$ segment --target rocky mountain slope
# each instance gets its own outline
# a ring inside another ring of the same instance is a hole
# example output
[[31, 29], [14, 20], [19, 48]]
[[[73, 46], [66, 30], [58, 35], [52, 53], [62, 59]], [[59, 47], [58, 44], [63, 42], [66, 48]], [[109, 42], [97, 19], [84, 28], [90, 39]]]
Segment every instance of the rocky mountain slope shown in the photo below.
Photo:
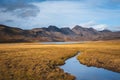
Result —
[[44, 27], [42, 28], [36, 28], [29, 30], [24, 30], [19, 28], [6, 26], [4, 25], [0, 25], [0, 42], [27, 42], [42, 41], [80, 41], [101, 40], [107, 40], [116, 39], [120, 39], [120, 31], [116, 32], [113, 32], [108, 30], [98, 31], [92, 28], [84, 28], [78, 25], [77, 25], [71, 29], [69, 27], [59, 28], [55, 26], [51, 25], [47, 27], [49, 28]]

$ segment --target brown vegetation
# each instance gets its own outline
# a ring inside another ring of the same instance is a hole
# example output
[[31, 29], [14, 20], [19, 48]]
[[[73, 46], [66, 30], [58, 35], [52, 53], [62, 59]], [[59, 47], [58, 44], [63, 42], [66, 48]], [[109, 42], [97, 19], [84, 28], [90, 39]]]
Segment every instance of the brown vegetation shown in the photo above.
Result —
[[85, 47], [87, 48], [82, 50], [81, 49], [81, 53], [78, 57], [78, 58], [82, 64], [88, 65], [89, 66], [93, 66], [105, 68], [113, 71], [120, 72], [120, 41], [106, 41], [104, 42], [99, 42], [89, 43], [89, 45]]
[[64, 64], [65, 60], [75, 55], [77, 51], [80, 51], [81, 53], [78, 57], [81, 63], [85, 64], [89, 66], [94, 66], [106, 68], [115, 71], [120, 72], [120, 42], [119, 40], [117, 41], [104, 41], [92, 42], [88, 42], [80, 44], [72, 44], [54, 45], [45, 45], [34, 43], [24, 43], [4, 44], [0, 44], [0, 80], [74, 80], [75, 78], [75, 77], [71, 75], [66, 73], [57, 66], [63, 64]]
[[[55, 46], [47, 45], [49, 46], [43, 45], [38, 45], [18, 44], [4, 44], [2, 45], [1, 43], [0, 48], [0, 80], [73, 80], [75, 77], [69, 74], [65, 73], [64, 72], [64, 71], [58, 68], [57, 65], [64, 64], [64, 61], [68, 58], [74, 55], [75, 55], [75, 49], [69, 48], [62, 46]], [[69, 51], [71, 52], [68, 52]]]

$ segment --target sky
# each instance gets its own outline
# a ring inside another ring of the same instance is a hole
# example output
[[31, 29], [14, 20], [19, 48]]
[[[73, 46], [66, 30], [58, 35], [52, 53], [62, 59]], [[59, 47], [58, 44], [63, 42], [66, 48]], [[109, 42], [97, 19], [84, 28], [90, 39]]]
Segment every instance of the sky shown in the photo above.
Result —
[[86, 28], [90, 28], [91, 27], [95, 29], [100, 30], [108, 29], [114, 31], [120, 31], [120, 0], [0, 0], [0, 24], [17, 27], [24, 29], [30, 29], [34, 28], [47, 27], [50, 25], [55, 25], [59, 27], [59, 28], [64, 27], [68, 27], [72, 28], [76, 25], [79, 25]]

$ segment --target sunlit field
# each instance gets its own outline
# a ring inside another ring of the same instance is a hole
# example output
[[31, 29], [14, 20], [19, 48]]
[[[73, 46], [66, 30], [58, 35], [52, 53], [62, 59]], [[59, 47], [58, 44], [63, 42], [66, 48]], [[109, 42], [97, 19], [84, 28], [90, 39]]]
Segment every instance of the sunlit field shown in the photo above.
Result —
[[81, 55], [78, 56], [78, 58], [80, 61], [82, 63], [89, 66], [93, 66], [105, 68], [113, 71], [120, 72], [120, 41], [106, 41], [104, 42], [94, 42], [87, 44], [85, 44], [85, 46], [81, 48], [79, 48], [81, 52]]
[[[0, 80], [74, 80], [75, 78], [74, 76], [67, 73], [63, 73], [65, 72], [57, 66], [64, 64], [65, 60], [77, 54], [77, 53], [79, 50], [81, 54], [77, 57], [80, 61], [82, 63], [86, 65], [91, 66], [101, 67], [112, 70], [118, 72], [120, 72], [120, 42], [119, 40], [117, 41], [105, 41], [89, 42], [78, 44], [70, 44], [48, 45], [46, 43], [46, 45], [35, 43], [22, 43], [4, 44], [0, 44]], [[74, 65], [73, 66], [74, 68]]]

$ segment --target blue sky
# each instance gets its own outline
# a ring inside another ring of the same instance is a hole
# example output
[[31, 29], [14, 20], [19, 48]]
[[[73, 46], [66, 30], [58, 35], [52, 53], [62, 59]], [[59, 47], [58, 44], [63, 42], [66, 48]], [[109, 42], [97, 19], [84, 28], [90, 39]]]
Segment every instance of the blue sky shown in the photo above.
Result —
[[109, 29], [115, 31], [119, 31], [120, 29], [120, 0], [0, 0], [0, 24], [3, 24], [11, 26], [19, 27], [25, 29], [29, 29], [37, 27], [46, 27], [50, 25], [55, 25], [59, 27], [68, 27], [72, 28], [73, 27], [76, 25], [80, 25], [87, 28], [92, 27], [98, 30]]

